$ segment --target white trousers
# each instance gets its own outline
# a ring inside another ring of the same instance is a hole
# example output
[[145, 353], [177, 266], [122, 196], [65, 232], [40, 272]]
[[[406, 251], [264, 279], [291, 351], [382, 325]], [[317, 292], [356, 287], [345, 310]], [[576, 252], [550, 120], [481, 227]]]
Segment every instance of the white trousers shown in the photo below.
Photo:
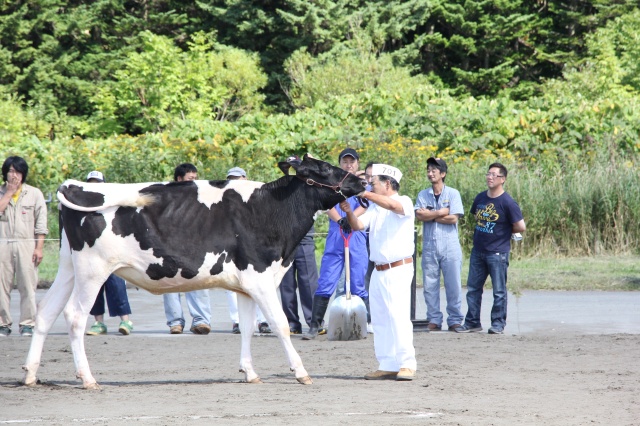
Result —
[[383, 271], [374, 270], [371, 278], [369, 291], [370, 295], [370, 305], [372, 324], [374, 331], [374, 346], [376, 357], [379, 363], [378, 370], [389, 371], [397, 371], [401, 368], [417, 369], [417, 365], [413, 343], [413, 325], [410, 318], [411, 284], [413, 277], [413, 264], [407, 264]]

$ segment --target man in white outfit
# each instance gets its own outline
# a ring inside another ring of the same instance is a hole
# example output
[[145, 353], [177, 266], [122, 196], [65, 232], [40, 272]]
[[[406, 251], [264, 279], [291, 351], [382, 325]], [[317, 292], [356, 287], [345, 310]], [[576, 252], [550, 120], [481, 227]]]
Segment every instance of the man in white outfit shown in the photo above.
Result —
[[379, 366], [377, 370], [363, 376], [368, 380], [388, 380], [409, 381], [414, 379], [417, 366], [413, 341], [413, 325], [410, 318], [411, 284], [413, 277], [414, 231], [414, 212], [412, 200], [407, 196], [398, 195], [399, 185], [402, 174], [397, 168], [383, 164], [374, 164], [372, 168], [371, 192], [366, 190], [361, 197], [373, 203], [362, 216], [356, 217], [347, 202], [340, 203], [353, 230], [369, 229], [370, 260], [376, 264], [370, 280], [369, 298], [372, 324], [374, 331], [374, 347]]

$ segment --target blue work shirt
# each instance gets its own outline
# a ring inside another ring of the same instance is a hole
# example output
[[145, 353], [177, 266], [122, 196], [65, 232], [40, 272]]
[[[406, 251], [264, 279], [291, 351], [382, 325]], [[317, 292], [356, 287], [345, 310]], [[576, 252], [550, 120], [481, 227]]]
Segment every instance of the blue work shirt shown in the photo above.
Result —
[[[443, 189], [437, 201], [432, 187], [422, 190], [418, 195], [414, 208], [416, 210], [423, 208], [431, 210], [439, 210], [443, 208], [449, 208], [449, 214], [455, 214], [461, 217], [465, 214], [459, 191], [453, 188], [444, 185]], [[457, 224], [443, 224], [432, 221], [427, 222], [423, 222], [423, 243], [432, 240], [458, 239], [458, 228]]]

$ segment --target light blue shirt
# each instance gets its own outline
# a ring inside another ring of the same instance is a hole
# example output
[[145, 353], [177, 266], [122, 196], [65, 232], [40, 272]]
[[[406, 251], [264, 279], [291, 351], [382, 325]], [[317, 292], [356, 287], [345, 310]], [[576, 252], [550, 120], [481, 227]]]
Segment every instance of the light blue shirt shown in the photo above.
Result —
[[[449, 214], [455, 214], [462, 218], [464, 211], [459, 191], [445, 185], [437, 201], [436, 200], [432, 187], [422, 190], [418, 195], [415, 205], [414, 210], [422, 208], [429, 208], [433, 210], [438, 210], [444, 208], [449, 208]], [[443, 224], [432, 221], [427, 222], [423, 222], [423, 243], [430, 240], [449, 239], [458, 239], [458, 228], [457, 224]]]

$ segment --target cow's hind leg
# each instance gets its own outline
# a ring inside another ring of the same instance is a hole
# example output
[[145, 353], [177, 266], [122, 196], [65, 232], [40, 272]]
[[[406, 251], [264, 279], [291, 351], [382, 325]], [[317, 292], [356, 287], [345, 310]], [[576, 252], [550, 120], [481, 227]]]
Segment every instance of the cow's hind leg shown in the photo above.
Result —
[[29, 351], [25, 363], [22, 368], [25, 372], [23, 383], [28, 386], [34, 386], [37, 382], [37, 371], [40, 364], [44, 343], [49, 332], [53, 324], [68, 301], [73, 288], [74, 273], [69, 252], [69, 247], [64, 237], [62, 247], [60, 254], [60, 262], [58, 272], [53, 284], [44, 297], [39, 303], [36, 316], [34, 332], [32, 337]]
[[76, 281], [79, 275], [85, 277], [85, 280], [81, 283], [76, 282], [75, 286], [69, 301], [64, 309], [65, 318], [67, 322], [76, 371], [77, 378], [81, 379], [85, 389], [100, 389], [90, 370], [85, 350], [84, 341], [84, 333], [90, 310], [94, 303], [100, 288], [108, 276], [108, 273], [102, 275], [86, 274], [76, 272]]
[[256, 306], [253, 300], [245, 294], [238, 293], [237, 295], [241, 336], [241, 348], [240, 371], [245, 373], [245, 380], [249, 383], [262, 383], [261, 379], [255, 371], [253, 367], [251, 352], [251, 341], [256, 325]]
[[283, 311], [277, 295], [277, 287], [264, 286], [259, 289], [259, 294], [255, 294], [255, 300], [259, 300], [258, 304], [270, 325], [272, 330], [278, 336], [288, 358], [291, 371], [293, 371], [298, 382], [302, 384], [312, 384], [312, 380], [303, 365], [300, 357], [293, 345], [291, 341], [289, 323]]

